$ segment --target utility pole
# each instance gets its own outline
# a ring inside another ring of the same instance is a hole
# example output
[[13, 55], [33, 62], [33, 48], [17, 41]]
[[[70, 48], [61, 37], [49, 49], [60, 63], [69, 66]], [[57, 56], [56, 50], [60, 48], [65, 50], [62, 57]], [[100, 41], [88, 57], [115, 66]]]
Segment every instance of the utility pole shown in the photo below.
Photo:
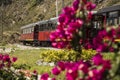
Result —
[[62, 8], [64, 8], [64, 0], [62, 0]]
[[3, 3], [1, 6], [1, 11], [0, 9], [1, 12], [0, 17], [1, 15], [0, 20], [0, 25], [1, 29], [0, 38], [1, 39], [0, 42], [4, 41], [3, 40]]
[[[56, 0], [56, 17], [58, 17], [58, 0]], [[64, 0], [62, 0], [62, 8], [64, 8]]]
[[58, 17], [58, 0], [56, 0], [56, 17]]

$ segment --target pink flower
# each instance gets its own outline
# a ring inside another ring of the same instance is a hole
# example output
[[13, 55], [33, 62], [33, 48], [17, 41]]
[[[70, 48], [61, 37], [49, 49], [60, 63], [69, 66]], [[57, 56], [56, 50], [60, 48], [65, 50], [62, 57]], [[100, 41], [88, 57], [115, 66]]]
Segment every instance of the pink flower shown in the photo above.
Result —
[[86, 4], [87, 2], [87, 0], [81, 0]]
[[50, 36], [50, 40], [53, 41], [55, 41], [56, 37], [57, 37], [55, 33], [56, 32], [51, 32]]
[[52, 78], [51, 80], [56, 80], [56, 78]]
[[[62, 14], [61, 14], [58, 20], [59, 20], [59, 23], [63, 25], [67, 25], [70, 21], [71, 20], [71, 16], [70, 15]], [[62, 21], [61, 22], [61, 20], [62, 20]]]
[[114, 52], [115, 49], [112, 47], [110, 47], [109, 51], [112, 52]]
[[87, 2], [86, 7], [86, 9], [90, 11], [94, 9], [96, 6], [97, 5], [90, 2]]
[[111, 69], [111, 65], [110, 60], [104, 60], [103, 63], [103, 69]]
[[60, 23], [64, 23], [66, 19], [66, 16], [62, 14], [60, 15], [62, 16], [59, 16], [58, 20]]
[[42, 73], [40, 80], [48, 80], [49, 76], [48, 73], [44, 73], [43, 75]]
[[75, 66], [74, 68], [73, 66], [73, 68], [67, 70], [66, 76], [66, 80], [75, 80], [78, 76], [78, 71]]
[[92, 12], [88, 12], [87, 19], [88, 17], [88, 21], [92, 19]]
[[4, 64], [0, 64], [0, 68], [1, 70], [4, 66]]
[[0, 60], [2, 60], [3, 59], [3, 55], [1, 53], [0, 55]]
[[16, 56], [15, 58], [14, 56], [12, 59], [13, 62], [16, 62], [17, 60]]
[[89, 75], [87, 80], [102, 80], [103, 79], [103, 75], [102, 77], [103, 73], [102, 72], [96, 69], [93, 69], [89, 71], [88, 74]]
[[56, 48], [57, 48], [57, 42], [52, 42], [52, 46]]
[[75, 13], [74, 8], [70, 7], [65, 7], [64, 9], [63, 7], [62, 13], [69, 16], [70, 17], [72, 17]]
[[72, 33], [76, 32], [76, 28], [71, 26], [70, 25], [67, 29], [69, 33], [70, 32]]
[[102, 55], [99, 53], [95, 55], [92, 59], [93, 63], [96, 65], [101, 65], [103, 62]]
[[60, 74], [60, 70], [56, 67], [55, 66], [52, 70], [52, 74], [56, 75]]
[[7, 54], [3, 56], [3, 61], [5, 61], [9, 62], [10, 60], [9, 54], [8, 56]]
[[80, 1], [79, 0], [75, 0], [73, 3], [73, 7], [75, 11], [79, 8], [79, 3]]
[[65, 70], [65, 63], [62, 61], [60, 61], [59, 63], [58, 61], [58, 65], [62, 71]]
[[57, 42], [57, 48], [61, 48], [59, 49], [66, 47], [67, 43], [68, 42], [61, 41], [59, 42]]
[[35, 69], [33, 72], [36, 76], [38, 73]]
[[87, 43], [83, 43], [85, 44], [84, 47], [86, 49], [92, 49], [92, 45], [88, 42]]
[[89, 69], [90, 65], [91, 66], [89, 62], [81, 62], [79, 65], [78, 69], [82, 71], [86, 74], [88, 73]]

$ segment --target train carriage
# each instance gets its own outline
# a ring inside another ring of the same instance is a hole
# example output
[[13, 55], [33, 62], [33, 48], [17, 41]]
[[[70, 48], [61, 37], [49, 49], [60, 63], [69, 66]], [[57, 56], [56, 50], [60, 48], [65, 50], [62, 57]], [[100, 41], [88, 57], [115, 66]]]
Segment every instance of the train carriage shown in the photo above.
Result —
[[20, 40], [24, 45], [29, 44], [34, 45], [49, 46], [50, 44], [49, 36], [51, 32], [52, 31], [56, 28], [57, 24], [57, 16], [56, 18], [52, 18], [49, 20], [41, 21], [34, 23], [21, 27], [21, 33]]
[[97, 14], [100, 14], [104, 16], [105, 17], [104, 21], [105, 19], [104, 24], [106, 24], [106, 26], [116, 25], [120, 25], [120, 5], [116, 5], [114, 6], [106, 7], [99, 10], [98, 10]]

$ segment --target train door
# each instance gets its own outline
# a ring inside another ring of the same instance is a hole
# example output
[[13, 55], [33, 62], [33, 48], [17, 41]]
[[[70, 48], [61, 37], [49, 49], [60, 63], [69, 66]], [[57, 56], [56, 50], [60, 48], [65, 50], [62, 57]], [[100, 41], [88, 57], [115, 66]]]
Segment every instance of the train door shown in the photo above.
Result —
[[93, 29], [92, 27], [93, 34], [91, 34], [92, 36], [93, 37], [97, 35], [98, 31], [104, 28], [104, 22], [105, 16], [104, 16], [100, 14], [94, 14], [92, 20], [92, 25]]
[[34, 28], [34, 40], [37, 41], [38, 41], [38, 37], [39, 31], [39, 26], [37, 24]]

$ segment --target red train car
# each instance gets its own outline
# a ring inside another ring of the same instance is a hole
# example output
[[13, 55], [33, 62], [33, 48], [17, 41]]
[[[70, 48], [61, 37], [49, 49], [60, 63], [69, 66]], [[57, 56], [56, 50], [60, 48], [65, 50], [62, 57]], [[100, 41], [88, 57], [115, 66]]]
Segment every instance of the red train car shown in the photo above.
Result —
[[21, 33], [20, 40], [24, 45], [29, 44], [34, 45], [49, 46], [51, 43], [49, 39], [49, 36], [51, 32], [52, 31], [56, 28], [57, 24], [57, 17], [55, 18], [53, 18], [49, 20], [41, 21], [34, 23], [21, 27]]

